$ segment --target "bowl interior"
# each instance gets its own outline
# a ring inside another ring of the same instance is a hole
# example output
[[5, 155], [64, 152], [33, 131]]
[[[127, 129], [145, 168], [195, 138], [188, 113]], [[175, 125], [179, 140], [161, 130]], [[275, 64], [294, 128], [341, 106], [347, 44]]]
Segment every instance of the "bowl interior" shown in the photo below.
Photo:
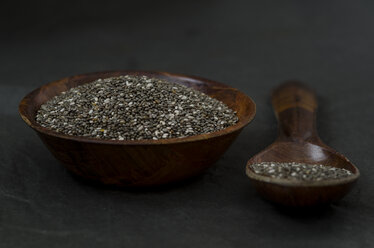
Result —
[[126, 141], [108, 140], [100, 140], [93, 138], [79, 137], [79, 139], [93, 142], [108, 143], [159, 143], [163, 143], [166, 141], [184, 141], [193, 140], [199, 137], [204, 138], [212, 137], [235, 131], [242, 128], [246, 125], [254, 118], [255, 112], [255, 105], [251, 98], [237, 90], [221, 83], [197, 77], [174, 74], [163, 72], [113, 71], [115, 72], [102, 72], [79, 75], [65, 78], [47, 84], [33, 91], [23, 98], [19, 107], [19, 111], [24, 121], [30, 126], [40, 132], [64, 138], [73, 139], [77, 139], [77, 137], [58, 133], [52, 130], [40, 126], [35, 120], [36, 114], [40, 106], [55, 96], [74, 87], [91, 82], [97, 79], [125, 75], [144, 75], [162, 79], [184, 85], [200, 91], [223, 102], [236, 112], [239, 119], [238, 123], [233, 126], [227, 128], [213, 133], [199, 135], [180, 138], [153, 140]]

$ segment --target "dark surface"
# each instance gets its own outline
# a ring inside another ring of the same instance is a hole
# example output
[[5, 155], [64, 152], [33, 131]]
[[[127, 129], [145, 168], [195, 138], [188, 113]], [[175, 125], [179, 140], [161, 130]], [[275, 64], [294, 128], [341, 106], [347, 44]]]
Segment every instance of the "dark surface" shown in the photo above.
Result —
[[[106, 1], [64, 1], [58, 4], [54, 3], [14, 2], [1, 8], [0, 107], [0, 247], [249, 247], [372, 247], [374, 240], [374, 184], [370, 174], [374, 173], [373, 158], [373, 119], [374, 1], [219, 1], [207, 0], [183, 4], [176, 1], [140, 1], [133, 3]], [[251, 96], [257, 104], [257, 116], [219, 162], [204, 175], [189, 183], [153, 192], [130, 192], [87, 185], [71, 176], [49, 153], [35, 134], [18, 116], [17, 104], [24, 95], [41, 84], [67, 76], [87, 72], [120, 69], [149, 69], [196, 75], [223, 82], [237, 88]], [[329, 145], [347, 156], [361, 170], [361, 177], [352, 192], [340, 202], [324, 210], [311, 209], [300, 211], [280, 209], [260, 199], [243, 172], [247, 159], [271, 143], [276, 136], [276, 123], [270, 104], [270, 90], [280, 82], [288, 79], [300, 79], [316, 90], [320, 105], [317, 123], [320, 136]]]

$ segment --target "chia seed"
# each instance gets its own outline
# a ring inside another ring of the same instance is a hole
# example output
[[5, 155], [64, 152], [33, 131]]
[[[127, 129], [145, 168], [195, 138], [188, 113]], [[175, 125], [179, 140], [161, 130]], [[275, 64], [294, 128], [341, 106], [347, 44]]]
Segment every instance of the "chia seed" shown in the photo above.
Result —
[[130, 140], [179, 138], [218, 131], [224, 129], [237, 123], [238, 119], [235, 112], [222, 102], [194, 89], [178, 84], [159, 79], [142, 76], [128, 76], [123, 76], [100, 79], [68, 90], [53, 98], [41, 106], [36, 115], [36, 121], [42, 126], [63, 134], [103, 139], [124, 140]]
[[250, 169], [257, 174], [270, 177], [272, 178], [283, 179], [301, 181], [319, 181], [333, 179], [339, 179], [348, 177], [354, 174], [348, 170], [342, 168], [338, 168], [330, 166], [318, 164], [310, 164], [290, 162], [288, 163], [264, 162], [263, 163], [253, 164], [250, 165]]

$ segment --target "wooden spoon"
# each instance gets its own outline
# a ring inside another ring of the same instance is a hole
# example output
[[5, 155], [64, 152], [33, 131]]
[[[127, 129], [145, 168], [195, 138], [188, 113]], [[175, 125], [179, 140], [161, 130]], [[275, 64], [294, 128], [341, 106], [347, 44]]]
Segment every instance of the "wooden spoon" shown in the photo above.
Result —
[[[247, 164], [246, 169], [246, 173], [259, 193], [265, 198], [277, 204], [289, 206], [307, 206], [328, 204], [343, 197], [350, 189], [359, 176], [359, 170], [345, 157], [323, 143], [317, 134], [316, 125], [316, 116], [317, 102], [315, 94], [308, 88], [299, 82], [286, 82], [275, 89], [272, 95], [272, 103], [279, 125], [279, 135], [275, 142], [261, 152], [250, 159]], [[262, 162], [296, 162], [300, 163], [329, 165], [335, 167], [347, 169], [353, 173], [353, 175], [345, 178], [308, 182], [273, 178], [256, 174], [250, 167], [251, 164]]]

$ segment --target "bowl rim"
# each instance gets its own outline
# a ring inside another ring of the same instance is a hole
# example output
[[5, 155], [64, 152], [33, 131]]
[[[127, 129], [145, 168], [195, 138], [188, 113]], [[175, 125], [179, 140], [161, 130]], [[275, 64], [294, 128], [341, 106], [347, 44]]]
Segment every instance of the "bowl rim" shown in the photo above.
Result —
[[[19, 103], [18, 110], [21, 117], [26, 123], [26, 124], [39, 133], [58, 138], [74, 141], [98, 144], [121, 145], [159, 145], [183, 143], [193, 142], [223, 136], [240, 130], [250, 123], [254, 118], [256, 114], [256, 105], [252, 99], [249, 96], [235, 88], [229, 86], [219, 82], [196, 76], [181, 74], [158, 71], [128, 70], [116, 70], [112, 71], [104, 71], [80, 74], [66, 77], [44, 84], [25, 95]], [[152, 140], [148, 139], [136, 140], [123, 140], [101, 139], [90, 137], [67, 135], [41, 126], [34, 120], [30, 120], [26, 111], [29, 104], [38, 93], [42, 87], [54, 87], [53, 85], [57, 84], [79, 77], [85, 77], [98, 75], [111, 74], [113, 73], [127, 74], [137, 74], [142, 75], [151, 74], [168, 77], [172, 77], [181, 79], [185, 78], [189, 81], [204, 82], [209, 84], [213, 84], [225, 90], [235, 91], [246, 97], [249, 103], [252, 113], [239, 120], [236, 124], [221, 130], [209, 133], [190, 136], [179, 138], [175, 138]]]

